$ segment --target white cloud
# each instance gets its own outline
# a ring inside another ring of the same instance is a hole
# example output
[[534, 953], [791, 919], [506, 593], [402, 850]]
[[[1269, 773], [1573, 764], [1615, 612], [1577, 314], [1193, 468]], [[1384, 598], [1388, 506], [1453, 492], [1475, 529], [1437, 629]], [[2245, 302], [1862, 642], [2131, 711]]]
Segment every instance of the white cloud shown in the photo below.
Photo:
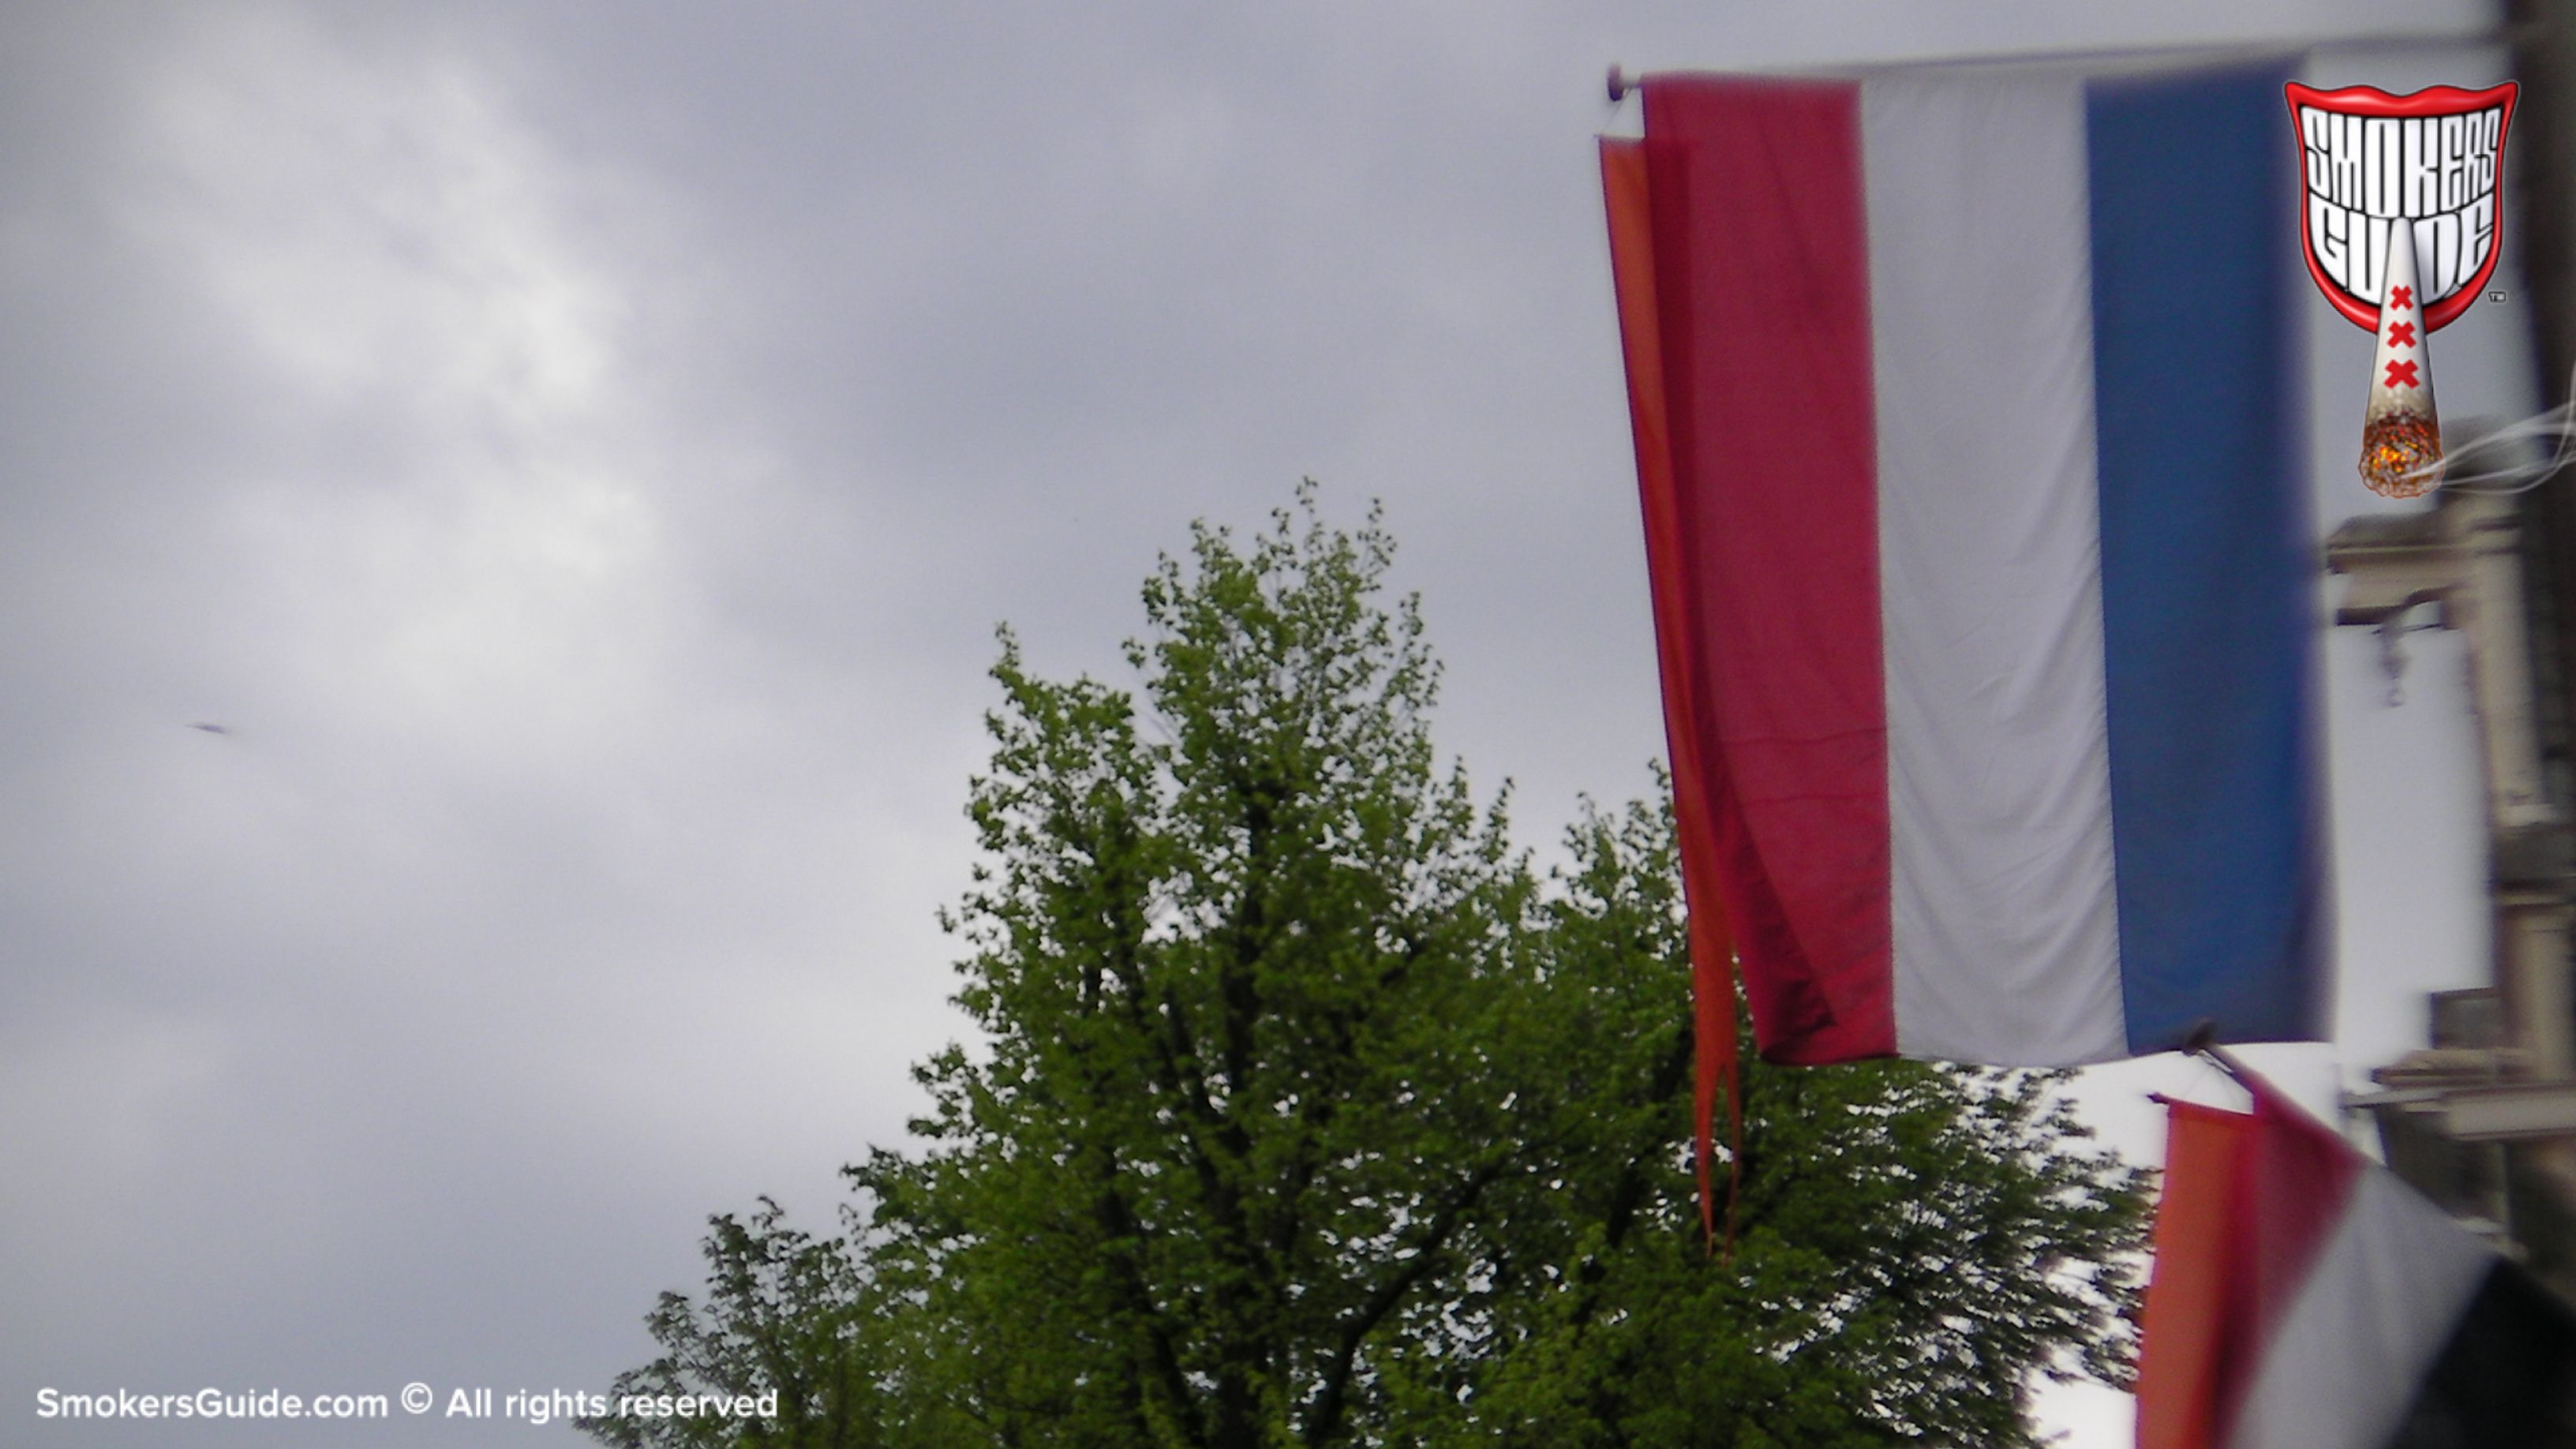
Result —
[[135, 143], [143, 173], [126, 222], [197, 273], [210, 298], [283, 377], [324, 398], [395, 389], [460, 426], [482, 413], [522, 425], [559, 423], [602, 403], [627, 301], [561, 219], [576, 179], [520, 124], [490, 78], [462, 52], [435, 44], [394, 54], [355, 52], [291, 11], [207, 10], [143, 77]]

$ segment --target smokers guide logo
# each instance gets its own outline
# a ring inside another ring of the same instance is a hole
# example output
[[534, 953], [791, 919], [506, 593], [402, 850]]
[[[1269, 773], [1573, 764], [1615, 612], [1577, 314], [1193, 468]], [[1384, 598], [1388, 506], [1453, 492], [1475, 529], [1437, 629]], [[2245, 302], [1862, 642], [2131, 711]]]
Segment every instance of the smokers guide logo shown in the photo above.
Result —
[[2369, 86], [2323, 91], [2292, 82], [2285, 91], [2301, 158], [2303, 250], [2312, 279], [2340, 314], [2376, 335], [2360, 472], [2366, 485], [2387, 497], [2416, 498], [2440, 484], [2443, 455], [2428, 352], [2428, 336], [2466, 312], [2493, 271], [2501, 244], [2504, 147], [2517, 92], [2511, 82], [2478, 92], [2442, 85], [2399, 97]]

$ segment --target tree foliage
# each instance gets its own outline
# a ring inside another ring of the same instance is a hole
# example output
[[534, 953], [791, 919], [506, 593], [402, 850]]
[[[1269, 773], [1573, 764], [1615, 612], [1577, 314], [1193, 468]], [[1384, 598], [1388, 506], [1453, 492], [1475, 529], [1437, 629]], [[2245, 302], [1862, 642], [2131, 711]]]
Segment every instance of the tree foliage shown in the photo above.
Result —
[[1415, 600], [1380, 601], [1393, 546], [1375, 519], [1353, 535], [1323, 525], [1309, 492], [1250, 542], [1205, 526], [1145, 584], [1146, 636], [1127, 647], [1138, 688], [1039, 679], [1004, 634], [991, 768], [969, 792], [984, 861], [948, 928], [966, 944], [959, 1001], [979, 1035], [916, 1069], [930, 1102], [911, 1143], [849, 1169], [860, 1198], [842, 1238], [808, 1238], [775, 1212], [715, 1220], [705, 1301], [667, 1295], [649, 1322], [664, 1356], [619, 1380], [619, 1393], [781, 1389], [776, 1422], [596, 1420], [587, 1427], [609, 1444], [1161, 1446], [1224, 1449], [1337, 1444], [1707, 1445], [2030, 1444], [2023, 1401], [2036, 1374], [2124, 1377], [2144, 1208], [2140, 1177], [2089, 1147], [2049, 1074], [1952, 1072], [1912, 1063], [1748, 1071], [1739, 1235], [1731, 1260], [1713, 1260], [1699, 1234], [1688, 1155], [1690, 1016], [1670, 817], [1655, 806], [1584, 814], [1551, 873], [1510, 848], [1501, 800], [1478, 804], [1459, 768], [1441, 769], [1427, 726], [1437, 680]]

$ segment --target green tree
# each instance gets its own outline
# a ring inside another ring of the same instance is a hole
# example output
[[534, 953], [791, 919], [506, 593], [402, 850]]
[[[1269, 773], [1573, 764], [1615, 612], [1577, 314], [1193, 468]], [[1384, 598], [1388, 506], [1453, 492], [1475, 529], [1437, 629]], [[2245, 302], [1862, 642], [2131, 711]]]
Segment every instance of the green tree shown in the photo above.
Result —
[[1673, 831], [1668, 811], [1634, 804], [1613, 818], [1589, 812], [1568, 839], [1573, 865], [1557, 874], [1541, 950], [1547, 1017], [1561, 1027], [1549, 1051], [1572, 1077], [1557, 1118], [1534, 1138], [1530, 1172], [1508, 1179], [1471, 1245], [1465, 1281], [1485, 1291], [1436, 1311], [1473, 1329], [1472, 1342], [1414, 1359], [1403, 1440], [1416, 1443], [1721, 1446], [1802, 1449], [1901, 1442], [1985, 1446], [2034, 1445], [2026, 1394], [2038, 1375], [2127, 1383], [2147, 1200], [2143, 1175], [2092, 1149], [2062, 1092], [2067, 1073], [1957, 1070], [1898, 1060], [1832, 1068], [1770, 1068], [1748, 1060], [1736, 1239], [1730, 1260], [1712, 1262], [1701, 1237], [1688, 1150], [1686, 971]]
[[667, 1297], [651, 1321], [665, 1357], [619, 1381], [621, 1392], [780, 1386], [800, 1407], [722, 1439], [706, 1424], [595, 1422], [611, 1444], [1194, 1446], [1471, 1443], [1693, 1445], [2028, 1444], [2021, 1398], [2035, 1373], [2123, 1374], [2144, 1202], [2137, 1176], [2087, 1147], [2047, 1075], [1951, 1073], [1913, 1064], [1749, 1072], [1740, 1236], [1731, 1261], [1712, 1261], [1699, 1237], [1687, 1153], [1690, 1012], [1668, 815], [1643, 807], [1583, 819], [1547, 878], [1508, 846], [1501, 801], [1480, 806], [1428, 735], [1437, 676], [1414, 601], [1380, 602], [1393, 545], [1375, 519], [1354, 535], [1321, 524], [1310, 491], [1248, 545], [1206, 527], [1144, 587], [1148, 634], [1127, 648], [1138, 690], [1038, 679], [1005, 634], [992, 766], [969, 794], [986, 861], [950, 927], [968, 946], [959, 1001], [981, 1034], [917, 1069], [931, 1102], [909, 1150], [877, 1150], [850, 1174], [866, 1207], [843, 1239], [803, 1238], [775, 1216], [717, 1220], [707, 1301]]
[[869, 1449], [892, 1442], [882, 1436], [895, 1417], [881, 1390], [888, 1329], [905, 1321], [897, 1306], [887, 1303], [848, 1238], [819, 1239], [786, 1223], [780, 1206], [766, 1197], [749, 1219], [718, 1215], [703, 1246], [710, 1271], [704, 1302], [666, 1291], [645, 1321], [663, 1351], [653, 1362], [619, 1376], [612, 1397], [716, 1396], [731, 1399], [777, 1393], [776, 1420], [747, 1423], [728, 1416], [687, 1414], [656, 1417], [604, 1415], [582, 1420], [580, 1425], [606, 1444], [696, 1449], [743, 1445], [743, 1449]]

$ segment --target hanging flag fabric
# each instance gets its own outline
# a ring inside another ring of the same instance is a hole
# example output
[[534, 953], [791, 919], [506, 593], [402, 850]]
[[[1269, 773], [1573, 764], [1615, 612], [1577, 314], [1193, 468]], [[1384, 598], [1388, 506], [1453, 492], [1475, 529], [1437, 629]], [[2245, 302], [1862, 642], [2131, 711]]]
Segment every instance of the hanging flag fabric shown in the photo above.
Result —
[[[1660, 677], [1667, 706], [1667, 739], [1693, 971], [1695, 1084], [1695, 1161], [1704, 1231], [1713, 1244], [1717, 1238], [1713, 1118], [1720, 1097], [1728, 1104], [1730, 1161], [1740, 1158], [1742, 1119], [1734, 950], [1721, 900], [1699, 732], [1690, 717], [1689, 669], [1693, 646], [1690, 612], [1680, 590], [1685, 576], [1675, 555], [1679, 543], [1652, 263], [1652, 218], [1643, 150], [1636, 142], [1603, 138], [1601, 153], [1613, 268], [1644, 514]], [[1731, 1247], [1736, 1180], [1730, 1173], [1728, 1239]]]
[[2281, 123], [2283, 68], [2095, 77], [2049, 66], [1899, 70], [1854, 81], [1649, 77], [1639, 149], [1649, 249], [1661, 439], [1638, 435], [1659, 609], [1687, 866], [1695, 821], [1706, 866], [1690, 898], [1721, 902], [1763, 1055], [1794, 1064], [1901, 1055], [1998, 1064], [2071, 1065], [2166, 1049], [2209, 1018], [2227, 1041], [2313, 1038], [2320, 1023], [2320, 851], [2308, 691], [2312, 566], [2306, 531], [2294, 148]]
[[2140, 1449], [2434, 1449], [2438, 1446], [2548, 1446], [2576, 1431], [2576, 1315], [2527, 1274], [2257, 1078], [2251, 1114], [2170, 1103], [2169, 1147], [2142, 1329], [2137, 1440]]

